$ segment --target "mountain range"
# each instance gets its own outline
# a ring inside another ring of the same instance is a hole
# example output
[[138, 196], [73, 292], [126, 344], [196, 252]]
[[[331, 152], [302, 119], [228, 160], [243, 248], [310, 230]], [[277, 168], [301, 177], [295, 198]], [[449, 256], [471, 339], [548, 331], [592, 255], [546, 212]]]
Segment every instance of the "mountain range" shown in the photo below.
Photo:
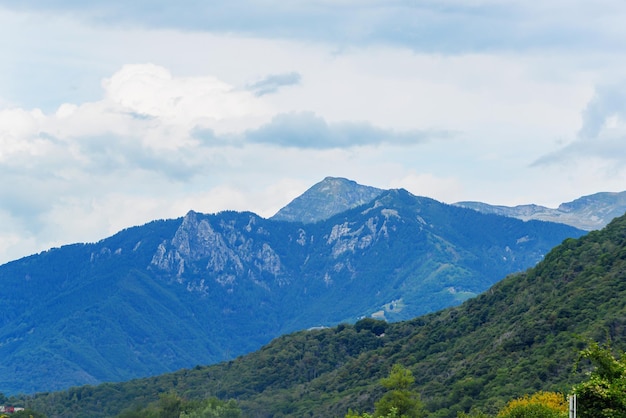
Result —
[[70, 386], [131, 379], [230, 359], [255, 350], [284, 333], [315, 327], [351, 323], [368, 316], [391, 321], [403, 320], [459, 303], [482, 292], [507, 275], [533, 266], [565, 238], [582, 236], [585, 232], [563, 224], [515, 219], [491, 215], [413, 195], [402, 189], [381, 191], [374, 199], [354, 207], [373, 190], [350, 183], [351, 187], [368, 193], [354, 193], [343, 205], [350, 208], [328, 217], [310, 209], [325, 206], [323, 197], [304, 207], [313, 223], [300, 221], [297, 214], [289, 221], [262, 218], [250, 212], [224, 212], [206, 215], [192, 211], [182, 218], [157, 221], [124, 230], [97, 243], [69, 245], [0, 265], [0, 391], [10, 394], [64, 389]]
[[158, 400], [159, 394], [174, 393], [187, 399], [201, 399], [209, 396], [236, 399], [246, 416], [263, 418], [284, 416], [343, 417], [350, 408], [361, 411], [372, 411], [374, 403], [382, 394], [378, 381], [388, 374], [393, 364], [400, 364], [412, 371], [418, 391], [431, 417], [452, 418], [473, 408], [493, 414], [511, 399], [539, 391], [570, 392], [573, 384], [587, 378], [588, 364], [576, 360], [589, 341], [608, 343], [617, 352], [626, 348], [626, 219], [625, 215], [614, 220], [603, 230], [592, 232], [578, 239], [567, 239], [548, 253], [538, 265], [524, 272], [508, 276], [480, 295], [459, 305], [402, 322], [390, 323], [369, 318], [331, 328], [303, 331], [279, 337], [258, 351], [218, 365], [181, 370], [175, 373], [122, 383], [80, 387], [15, 400], [56, 418], [115, 416], [124, 410], [132, 411]]
[[485, 203], [468, 201], [455, 203], [455, 205], [473, 209], [485, 213], [496, 214], [526, 220], [539, 220], [563, 223], [584, 230], [595, 230], [604, 227], [613, 219], [624, 214], [626, 210], [626, 191], [617, 193], [603, 192], [581, 197], [571, 202], [563, 203], [555, 209], [533, 204], [521, 205], [513, 207], [490, 205]]
[[[529, 204], [514, 206], [493, 205], [481, 202], [471, 201], [456, 202], [452, 204], [488, 214], [493, 214], [525, 220], [537, 220], [567, 224], [576, 228], [588, 231], [600, 229], [607, 225], [611, 220], [626, 213], [626, 191], [623, 192], [601, 192], [578, 198], [570, 202], [562, 203], [556, 209], [534, 204]], [[269, 219], [310, 223], [326, 219], [334, 215], [368, 202], [381, 194], [384, 190], [368, 186], [360, 185], [349, 179], [333, 177], [327, 177], [322, 181], [317, 183]]]

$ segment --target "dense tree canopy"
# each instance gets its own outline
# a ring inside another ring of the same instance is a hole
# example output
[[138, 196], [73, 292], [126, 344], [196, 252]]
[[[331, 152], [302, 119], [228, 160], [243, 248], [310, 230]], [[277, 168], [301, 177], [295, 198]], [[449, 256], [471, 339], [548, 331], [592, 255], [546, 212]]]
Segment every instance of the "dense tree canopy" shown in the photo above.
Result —
[[589, 347], [581, 352], [581, 359], [589, 360], [594, 367], [587, 380], [575, 386], [574, 391], [577, 396], [578, 412], [578, 418], [605, 418], [626, 417], [626, 353], [622, 353], [618, 358], [614, 356], [609, 345], [602, 346], [595, 342], [591, 342]]
[[159, 401], [155, 402], [144, 408], [140, 408], [127, 410], [118, 415], [117, 418], [240, 418], [242, 415], [240, 409], [235, 401], [222, 401], [216, 398], [210, 398], [200, 401], [191, 401], [183, 399], [173, 393], [167, 393], [160, 396]]

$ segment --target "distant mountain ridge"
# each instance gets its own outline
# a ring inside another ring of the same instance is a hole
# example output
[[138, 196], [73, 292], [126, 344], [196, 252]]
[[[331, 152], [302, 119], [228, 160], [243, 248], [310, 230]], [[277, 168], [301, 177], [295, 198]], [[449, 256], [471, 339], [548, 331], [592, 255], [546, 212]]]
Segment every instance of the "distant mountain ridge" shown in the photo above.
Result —
[[573, 226], [577, 228], [590, 231], [600, 229], [607, 225], [611, 220], [626, 213], [626, 191], [617, 193], [603, 192], [581, 197], [571, 202], [563, 203], [556, 209], [548, 208], [543, 206], [531, 204], [512, 207], [492, 205], [480, 202], [468, 201], [455, 203], [455, 205], [476, 210], [480, 212], [512, 217], [524, 220], [538, 220], [561, 223]]
[[[587, 231], [601, 229], [613, 219], [626, 213], [626, 191], [617, 193], [611, 192], [601, 192], [578, 198], [570, 202], [563, 203], [556, 209], [534, 204], [519, 205], [514, 207], [489, 204], [475, 201], [465, 201], [454, 203], [454, 205], [472, 209], [483, 213], [511, 217], [526, 221], [531, 220], [536, 220], [566, 224]], [[294, 222], [310, 223], [327, 219], [334, 215], [355, 207], [370, 202], [385, 190], [361, 185], [349, 179], [334, 177], [326, 177], [273, 215], [270, 219]]]
[[280, 210], [269, 219], [276, 220], [309, 223], [327, 219], [336, 214], [340, 213], [371, 201], [382, 193], [383, 189], [360, 185], [354, 181], [343, 178], [327, 177], [309, 189]]
[[0, 391], [11, 393], [59, 389], [80, 384], [125, 380], [228, 359], [254, 350], [278, 336], [296, 330], [357, 320], [370, 315], [391, 320], [402, 320], [453, 305], [479, 293], [508, 274], [532, 266], [564, 238], [580, 236], [585, 232], [560, 224], [520, 220], [484, 214], [413, 195], [402, 189], [385, 191], [367, 203], [311, 224], [264, 219], [252, 213], [227, 211], [209, 215], [190, 211], [184, 218], [154, 222], [122, 231], [97, 243], [70, 245], [0, 265]]

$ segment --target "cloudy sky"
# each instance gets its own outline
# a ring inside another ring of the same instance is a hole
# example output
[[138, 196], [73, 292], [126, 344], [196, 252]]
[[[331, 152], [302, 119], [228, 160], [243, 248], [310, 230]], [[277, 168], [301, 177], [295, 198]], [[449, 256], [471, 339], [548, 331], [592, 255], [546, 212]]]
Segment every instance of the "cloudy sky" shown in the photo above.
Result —
[[0, 0], [0, 263], [56, 246], [100, 240], [126, 227], [184, 215], [189, 209], [209, 213], [226, 209], [249, 210], [267, 218], [325, 176], [339, 176], [381, 188], [401, 188], [446, 202], [473, 200], [506, 205], [536, 203], [551, 207], [599, 191], [626, 191], [626, 3], [616, 0], [546, 0], [541, 2], [486, 0], [231, 0], [227, 1], [167, 0]]

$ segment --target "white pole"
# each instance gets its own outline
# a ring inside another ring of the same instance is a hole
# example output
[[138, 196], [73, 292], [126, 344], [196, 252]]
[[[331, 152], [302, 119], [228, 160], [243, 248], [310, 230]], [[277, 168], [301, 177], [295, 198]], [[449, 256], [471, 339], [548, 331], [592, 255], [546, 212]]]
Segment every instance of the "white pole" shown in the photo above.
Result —
[[577, 402], [576, 395], [571, 395], [568, 397], [569, 403], [569, 418], [576, 418], [577, 410]]

